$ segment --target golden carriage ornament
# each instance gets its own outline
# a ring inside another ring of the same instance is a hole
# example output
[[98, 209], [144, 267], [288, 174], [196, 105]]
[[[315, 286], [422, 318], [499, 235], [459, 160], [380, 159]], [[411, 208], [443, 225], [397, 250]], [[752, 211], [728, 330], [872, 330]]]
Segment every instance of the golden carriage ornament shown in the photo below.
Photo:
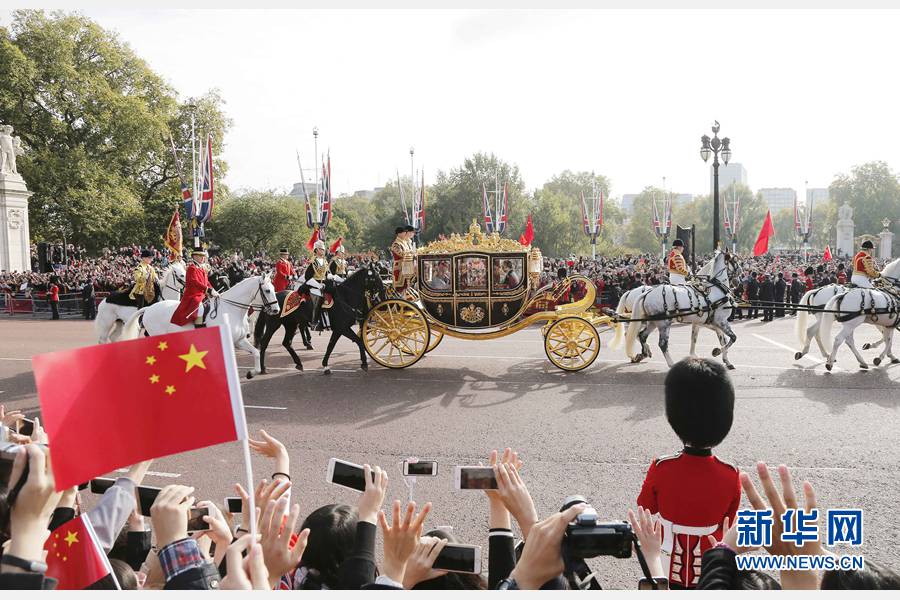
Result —
[[[610, 325], [610, 317], [597, 315], [592, 310], [597, 291], [590, 279], [577, 275], [540, 288], [543, 259], [539, 249], [522, 246], [518, 241], [502, 238], [496, 233], [484, 234], [474, 220], [467, 233], [432, 242], [418, 251], [411, 285], [401, 294], [390, 292], [389, 297], [372, 308], [363, 322], [362, 337], [368, 354], [378, 363], [388, 368], [403, 368], [413, 365], [438, 345], [445, 335], [462, 339], [493, 339], [512, 334], [536, 323], [544, 322], [541, 329], [546, 356], [556, 367], [567, 371], [579, 371], [591, 365], [598, 356], [601, 342], [596, 327]], [[584, 286], [585, 294], [578, 301], [561, 302], [576, 281]]]

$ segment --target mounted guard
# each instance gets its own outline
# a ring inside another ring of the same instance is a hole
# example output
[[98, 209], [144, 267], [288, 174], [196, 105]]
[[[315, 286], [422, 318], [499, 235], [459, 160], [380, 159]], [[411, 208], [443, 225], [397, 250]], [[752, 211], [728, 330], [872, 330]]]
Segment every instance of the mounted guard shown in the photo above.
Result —
[[673, 285], [683, 285], [687, 283], [686, 277], [690, 274], [683, 256], [684, 244], [680, 238], [673, 241], [672, 248], [667, 259], [667, 266], [669, 274], [669, 282]]
[[329, 265], [325, 257], [325, 243], [320, 239], [315, 242], [313, 249], [313, 259], [307, 267], [304, 277], [305, 284], [309, 286], [313, 305], [313, 321], [316, 331], [321, 331], [325, 328], [321, 318], [321, 310], [331, 308], [332, 300], [329, 295], [323, 299], [325, 283], [329, 275]]
[[201, 247], [195, 247], [191, 253], [191, 263], [187, 266], [184, 291], [178, 306], [172, 315], [170, 322], [175, 325], [183, 326], [188, 325], [192, 320], [195, 327], [205, 327], [204, 320], [205, 309], [204, 301], [207, 296], [218, 297], [218, 293], [211, 285], [208, 278], [207, 252]]
[[139, 309], [146, 305], [153, 303], [156, 297], [158, 283], [158, 279], [156, 271], [152, 264], [154, 253], [148, 249], [142, 249], [140, 256], [140, 261], [133, 271], [134, 284], [129, 294], [129, 299], [135, 302], [135, 306]]
[[872, 253], [874, 246], [871, 241], [867, 240], [861, 244], [861, 250], [853, 257], [853, 271], [851, 279], [851, 283], [857, 287], [870, 289], [874, 287], [871, 280], [877, 278], [881, 275], [875, 268]]
[[329, 270], [332, 275], [340, 281], [343, 281], [348, 275], [348, 265], [347, 263], [345, 249], [341, 242], [341, 238], [340, 238], [331, 246], [331, 253], [334, 255], [329, 265]]

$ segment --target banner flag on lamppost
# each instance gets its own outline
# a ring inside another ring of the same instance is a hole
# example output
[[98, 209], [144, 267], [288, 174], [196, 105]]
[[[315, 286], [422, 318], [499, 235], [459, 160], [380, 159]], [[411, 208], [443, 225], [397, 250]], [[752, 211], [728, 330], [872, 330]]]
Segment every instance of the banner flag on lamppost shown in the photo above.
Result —
[[483, 191], [483, 210], [485, 229], [487, 233], [492, 233], [494, 230], [494, 223], [493, 219], [486, 189], [484, 182], [482, 185]]

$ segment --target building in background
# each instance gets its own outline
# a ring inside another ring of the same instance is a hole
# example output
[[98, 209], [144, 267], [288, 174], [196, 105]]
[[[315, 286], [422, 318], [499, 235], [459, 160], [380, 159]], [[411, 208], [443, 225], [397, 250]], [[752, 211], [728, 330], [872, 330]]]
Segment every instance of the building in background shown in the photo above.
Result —
[[[641, 194], [623, 194], [620, 201], [620, 207], [625, 215], [632, 215], [634, 211], [634, 201]], [[673, 206], [678, 207], [690, 203], [694, 198], [694, 194], [684, 193], [673, 193]]]
[[[727, 165], [720, 164], [719, 169], [719, 185], [720, 195], [723, 190], [728, 188], [733, 184], [737, 183], [749, 186], [748, 182], [746, 169], [739, 163], [732, 162]], [[714, 175], [712, 165], [710, 168], [710, 195], [713, 195], [714, 185]]]
[[812, 201], [814, 207], [827, 203], [830, 199], [830, 193], [828, 188], [807, 188], [806, 193], [806, 206], [809, 206]]
[[627, 215], [632, 214], [634, 209], [634, 203], [635, 199], [640, 195], [638, 194], [623, 194], [621, 199], [620, 206], [623, 212]]
[[758, 193], [774, 216], [774, 215], [782, 210], [787, 209], [793, 210], [797, 195], [796, 191], [792, 188], [760, 188]]

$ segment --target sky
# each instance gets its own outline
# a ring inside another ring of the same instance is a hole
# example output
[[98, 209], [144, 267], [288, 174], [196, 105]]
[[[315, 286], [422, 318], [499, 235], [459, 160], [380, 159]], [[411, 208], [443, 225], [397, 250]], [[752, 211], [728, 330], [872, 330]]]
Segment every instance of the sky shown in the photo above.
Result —
[[225, 181], [232, 189], [253, 188], [289, 189], [299, 178], [295, 150], [310, 169], [314, 165], [312, 127], [319, 127], [319, 153], [330, 149], [335, 191], [348, 192], [380, 186], [397, 173], [409, 174], [409, 147], [415, 147], [416, 168], [425, 167], [426, 183], [433, 182], [437, 170], [454, 168], [475, 151], [491, 152], [518, 166], [529, 190], [565, 169], [593, 171], [611, 178], [613, 197], [664, 184], [671, 192], [709, 193], [709, 168], [699, 157], [700, 138], [716, 119], [732, 142], [733, 160], [745, 166], [751, 188], [780, 187], [826, 187], [836, 175], [869, 160], [884, 160], [898, 169], [898, 81], [893, 64], [900, 51], [900, 13], [887, 11], [801, 10], [484, 10], [132, 10], [94, 9], [81, 12], [117, 33], [185, 98], [218, 87], [226, 101], [225, 110], [234, 123], [221, 150], [230, 167]]

